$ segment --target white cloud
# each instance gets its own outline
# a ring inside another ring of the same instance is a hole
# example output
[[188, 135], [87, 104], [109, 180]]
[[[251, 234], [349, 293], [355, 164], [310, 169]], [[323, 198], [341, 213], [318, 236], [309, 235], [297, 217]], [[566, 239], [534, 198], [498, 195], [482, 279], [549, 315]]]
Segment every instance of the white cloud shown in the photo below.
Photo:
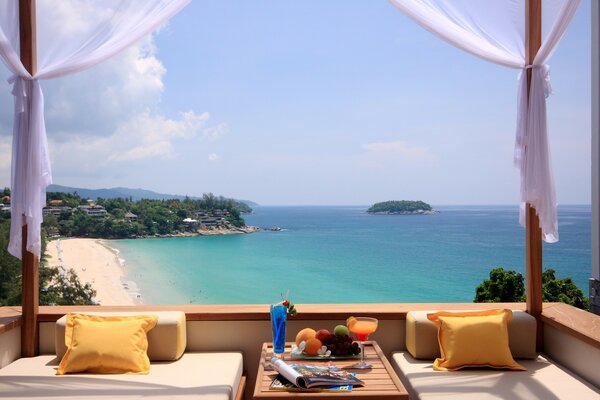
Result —
[[216, 126], [207, 128], [203, 130], [203, 137], [209, 141], [214, 142], [218, 140], [226, 133], [228, 129], [228, 125], [225, 123], [221, 123], [217, 125]]
[[[206, 147], [220, 139], [227, 130], [227, 123], [207, 124], [211, 116], [206, 112], [184, 111], [174, 116], [164, 115], [159, 109], [164, 88], [165, 66], [158, 58], [152, 35], [148, 35], [121, 53], [85, 71], [42, 82], [46, 107], [45, 118], [53, 170], [55, 178], [76, 173], [83, 176], [93, 174], [94, 178], [123, 173], [129, 169], [124, 166], [134, 166], [145, 160], [171, 159], [176, 157], [190, 145], [201, 146], [200, 142], [194, 139], [201, 139]], [[39, 26], [41, 33], [52, 31], [61, 37], [71, 36], [82, 37], [101, 21], [111, 16], [113, 11], [95, 3], [70, 0], [58, 2], [41, 0], [38, 5], [38, 12], [51, 17], [42, 19], [47, 26]], [[10, 173], [10, 139], [13, 107], [2, 107], [0, 126], [0, 171]], [[38, 44], [48, 52], [55, 40], [43, 35]], [[13, 99], [8, 90], [0, 92], [0, 103], [12, 105]], [[1, 65], [0, 72], [8, 76], [8, 71]], [[71, 21], [68, 25], [60, 21]], [[43, 57], [44, 50], [39, 55]]]
[[155, 157], [172, 158], [175, 154], [172, 142], [177, 139], [190, 139], [196, 136], [200, 129], [210, 117], [208, 113], [198, 115], [191, 111], [181, 113], [181, 119], [173, 120], [151, 114], [149, 110], [145, 112], [136, 116], [126, 123], [120, 126], [111, 138], [111, 144], [108, 149], [112, 154], [108, 157], [109, 161], [123, 161]]
[[175, 120], [156, 115], [147, 110], [142, 113], [134, 116], [128, 121], [124, 123], [111, 135], [104, 137], [96, 136], [74, 135], [68, 140], [51, 140], [50, 145], [53, 164], [60, 170], [75, 167], [82, 171], [97, 172], [111, 166], [119, 167], [126, 163], [152, 158], [167, 159], [176, 157], [176, 144], [181, 141], [191, 139], [199, 135], [210, 117], [208, 113], [196, 114], [192, 112], [181, 113], [180, 118]]
[[220, 156], [214, 153], [212, 153], [208, 155], [208, 160], [212, 162], [215, 162], [220, 160]]
[[405, 141], [398, 140], [389, 142], [378, 142], [363, 144], [362, 147], [366, 152], [364, 156], [368, 165], [376, 167], [381, 167], [390, 163], [398, 163], [421, 166], [435, 164], [436, 158], [427, 147], [413, 145]]
[[160, 61], [155, 56], [155, 49], [151, 37], [149, 36], [122, 53], [86, 71], [43, 82], [46, 107], [45, 117], [49, 137], [59, 140], [65, 140], [74, 135], [103, 136], [114, 133], [119, 127], [133, 119], [136, 115], [155, 111], [160, 102], [164, 87], [163, 80], [166, 70]]

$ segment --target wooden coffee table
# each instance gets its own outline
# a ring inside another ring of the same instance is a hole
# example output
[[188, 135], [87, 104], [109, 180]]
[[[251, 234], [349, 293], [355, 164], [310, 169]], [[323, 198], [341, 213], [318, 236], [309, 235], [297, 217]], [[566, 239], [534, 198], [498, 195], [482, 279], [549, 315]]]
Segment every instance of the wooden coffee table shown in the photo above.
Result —
[[[348, 371], [356, 372], [356, 376], [365, 382], [364, 386], [355, 387], [349, 392], [323, 391], [316, 392], [312, 391], [308, 392], [269, 390], [269, 386], [277, 373], [270, 364], [269, 361], [273, 355], [272, 343], [264, 343], [262, 350], [253, 397], [255, 400], [266, 399], [270, 400], [278, 398], [283, 399], [287, 398], [306, 397], [311, 399], [354, 398], [380, 400], [408, 400], [408, 393], [398, 378], [389, 362], [378, 345], [375, 341], [367, 341], [365, 345], [365, 359], [373, 365], [372, 369], [362, 370], [356, 369]], [[287, 343], [284, 355], [284, 361], [292, 363], [319, 364], [327, 364], [330, 360], [325, 361], [317, 360], [299, 360], [290, 358], [291, 343]], [[333, 364], [339, 367], [347, 367], [357, 362], [357, 358], [348, 360], [331, 360]]]

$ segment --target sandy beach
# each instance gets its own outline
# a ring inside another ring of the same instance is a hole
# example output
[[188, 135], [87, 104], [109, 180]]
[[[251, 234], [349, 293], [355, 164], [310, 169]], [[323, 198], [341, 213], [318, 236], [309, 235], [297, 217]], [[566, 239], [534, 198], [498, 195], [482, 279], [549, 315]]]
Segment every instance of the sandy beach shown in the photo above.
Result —
[[125, 272], [119, 260], [118, 253], [106, 245], [101, 239], [70, 238], [50, 241], [47, 246], [48, 266], [53, 267], [61, 267], [65, 271], [73, 268], [82, 283], [90, 283], [96, 291], [95, 302], [104, 305], [132, 305], [141, 303], [141, 297], [132, 284], [123, 280]]

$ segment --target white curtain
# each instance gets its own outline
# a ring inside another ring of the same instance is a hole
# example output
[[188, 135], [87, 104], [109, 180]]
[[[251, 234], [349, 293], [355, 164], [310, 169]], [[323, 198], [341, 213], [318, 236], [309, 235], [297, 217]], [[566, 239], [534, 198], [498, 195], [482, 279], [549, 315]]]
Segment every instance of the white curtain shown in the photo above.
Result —
[[[571, 21], [579, 4], [580, 0], [542, 0], [542, 45], [536, 56], [532, 65], [526, 65], [525, 52], [525, 20], [526, 0], [499, 1], [449, 0], [388, 0], [395, 6], [423, 27], [453, 45], [486, 60], [508, 67], [521, 69], [518, 88], [518, 112], [515, 148], [515, 164], [520, 170], [521, 177], [520, 200], [520, 224], [525, 225], [525, 205], [530, 202], [539, 215], [543, 238], [547, 242], [555, 242], [559, 240], [556, 206], [556, 197], [550, 159], [546, 118], [546, 98], [550, 93], [548, 60], [553, 53]], [[530, 68], [533, 72], [528, 103], [527, 80], [525, 70]]]
[[[81, 71], [109, 58], [132, 44], [143, 36], [156, 29], [185, 6], [191, 0], [105, 0], [105, 11], [94, 21], [85, 21], [87, 29], [85, 34], [57, 36], [52, 30], [52, 23], [77, 25], [77, 6], [86, 5], [82, 1], [68, 2], [72, 7], [72, 20], [38, 24], [37, 42], [38, 69], [32, 77], [21, 63], [18, 53], [18, 39], [19, 23], [18, 0], [5, 0], [0, 3], [0, 57], [13, 74], [9, 81], [13, 86], [12, 92], [15, 97], [12, 160], [11, 191], [11, 223], [9, 253], [21, 259], [22, 238], [21, 233], [23, 225], [28, 225], [27, 250], [39, 257], [41, 252], [40, 226], [42, 221], [42, 209], [45, 204], [45, 189], [52, 182], [44, 119], [44, 106], [43, 95], [39, 81]], [[48, 16], [38, 12], [38, 20]]]

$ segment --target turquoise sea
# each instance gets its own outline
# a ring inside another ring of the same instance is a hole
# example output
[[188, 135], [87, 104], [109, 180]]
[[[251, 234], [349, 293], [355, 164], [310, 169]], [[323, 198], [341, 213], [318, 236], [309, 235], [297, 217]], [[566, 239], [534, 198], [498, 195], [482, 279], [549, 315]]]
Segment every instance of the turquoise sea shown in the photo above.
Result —
[[[122, 240], [110, 242], [124, 260], [128, 279], [136, 283], [146, 304], [225, 303], [267, 303], [278, 301], [289, 289], [291, 300], [300, 303], [402, 302], [472, 302], [477, 284], [487, 277], [492, 267], [501, 266], [524, 273], [524, 229], [518, 225], [518, 206], [456, 206], [436, 207], [440, 214], [414, 216], [370, 215], [365, 212], [367, 207], [351, 206], [275, 207], [259, 206], [253, 214], [244, 216], [247, 224], [265, 228], [275, 226], [283, 228], [280, 232], [262, 231], [255, 234], [200, 237]], [[590, 234], [591, 230], [591, 206], [561, 206], [559, 210], [560, 243], [544, 245], [544, 267], [555, 268], [558, 277], [571, 276], [586, 294], [591, 262]]]

